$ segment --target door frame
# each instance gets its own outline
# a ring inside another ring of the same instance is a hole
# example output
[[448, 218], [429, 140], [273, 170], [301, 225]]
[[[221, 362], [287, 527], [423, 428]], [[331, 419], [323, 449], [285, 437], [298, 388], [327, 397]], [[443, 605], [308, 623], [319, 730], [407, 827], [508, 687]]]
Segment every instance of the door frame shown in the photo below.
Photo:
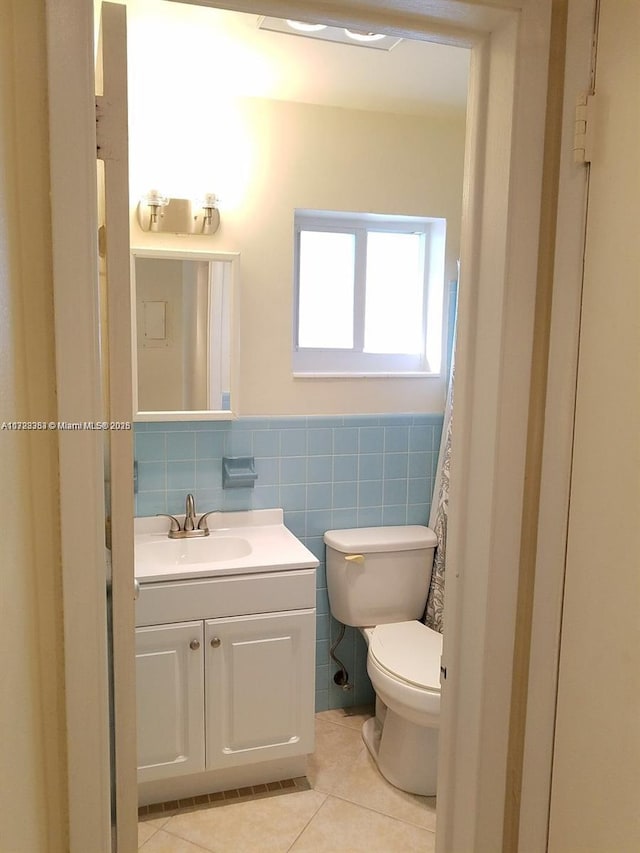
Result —
[[106, 534], [111, 559], [107, 596], [110, 676], [111, 738], [111, 810], [112, 846], [117, 850], [127, 850], [137, 845], [137, 711], [135, 643], [133, 436], [131, 269], [129, 210], [127, 39], [126, 6], [103, 1], [99, 8], [96, 60], [97, 124], [96, 178], [98, 187], [98, 214], [101, 256], [99, 265], [103, 401], [103, 418], [116, 426], [105, 435], [104, 449], [105, 453]]
[[[520, 551], [523, 505], [529, 486], [527, 448], [531, 359], [547, 357], [534, 349], [534, 309], [539, 288], [553, 285], [553, 273], [540, 264], [540, 235], [546, 224], [543, 206], [547, 81], [546, 57], [550, 38], [552, 0], [432, 1], [421, 14], [410, 0], [381, 5], [373, 0], [350, 0], [339, 7], [316, 0], [306, 4], [307, 16], [354, 27], [385, 28], [399, 34], [472, 47], [464, 190], [454, 443], [457, 451], [452, 465], [450, 533], [444, 659], [448, 675], [443, 691], [437, 844], [439, 850], [502, 849], [503, 819], [512, 802], [507, 796], [507, 766], [513, 681], [513, 652], [522, 561]], [[93, 88], [93, 11], [86, 0], [47, 0], [56, 351], [60, 419], [100, 419], [95, 204], [95, 104]], [[101, 849], [108, 850], [109, 786], [107, 687], [103, 575], [86, 567], [103, 565], [102, 451], [91, 433], [74, 434], [71, 441], [61, 434], [60, 471], [71, 852], [97, 848], [97, 830], [105, 833]], [[282, 17], [300, 16], [300, 4], [286, 0], [209, 4]], [[564, 546], [560, 540], [547, 547], [546, 566], [556, 585], [564, 570]], [[562, 468], [571, 452], [569, 446], [558, 446]], [[553, 732], [553, 720], [540, 720], [540, 731]], [[555, 683], [545, 685], [546, 697], [555, 699]], [[577, 340], [577, 330], [570, 326], [570, 344]], [[575, 288], [572, 278], [555, 286]], [[546, 145], [557, 147], [559, 132]], [[561, 419], [563, 438], [571, 430]], [[543, 475], [551, 462], [543, 457]], [[564, 493], [555, 502], [565, 508]], [[562, 86], [561, 74], [551, 82]]]
[[546, 387], [540, 391], [545, 414], [539, 471], [540, 496], [536, 530], [535, 582], [529, 588], [531, 616], [527, 693], [524, 708], [526, 726], [523, 736], [522, 775], [518, 849], [544, 852], [547, 848], [561, 630], [575, 416], [589, 173], [588, 164], [576, 162], [573, 151], [576, 115], [576, 97], [593, 89], [595, 35], [598, 0], [568, 0], [566, 7], [566, 42], [563, 96], [560, 107], [561, 145], [558, 155], [558, 197], [555, 228], [551, 237], [555, 243], [548, 262], [553, 266], [553, 288], [549, 295]]
[[[102, 421], [98, 271], [94, 28], [93, 7], [82, 0], [46, 0], [48, 63], [52, 244], [58, 421]], [[103, 434], [97, 430], [59, 432], [59, 461], [67, 753], [69, 852], [91, 850], [102, 853], [111, 852], [110, 740], [106, 603], [104, 465]]]

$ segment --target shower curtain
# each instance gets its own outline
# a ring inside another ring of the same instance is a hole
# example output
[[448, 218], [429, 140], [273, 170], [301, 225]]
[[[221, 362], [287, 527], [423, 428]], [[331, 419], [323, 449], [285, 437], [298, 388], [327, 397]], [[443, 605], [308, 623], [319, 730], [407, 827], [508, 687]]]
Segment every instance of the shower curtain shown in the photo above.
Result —
[[437, 540], [430, 586], [427, 601], [425, 622], [431, 628], [441, 633], [443, 632], [444, 590], [446, 558], [446, 547], [449, 489], [453, 396], [453, 380], [454, 374], [452, 370], [447, 397], [437, 471], [429, 523], [429, 527], [435, 532]]
[[425, 614], [425, 622], [427, 626], [441, 633], [443, 632], [444, 593], [449, 490], [453, 404], [454, 370], [457, 300], [457, 281], [450, 283], [449, 304], [449, 327], [451, 347], [449, 353], [450, 372], [440, 448], [429, 522], [429, 526], [436, 534], [437, 542]]

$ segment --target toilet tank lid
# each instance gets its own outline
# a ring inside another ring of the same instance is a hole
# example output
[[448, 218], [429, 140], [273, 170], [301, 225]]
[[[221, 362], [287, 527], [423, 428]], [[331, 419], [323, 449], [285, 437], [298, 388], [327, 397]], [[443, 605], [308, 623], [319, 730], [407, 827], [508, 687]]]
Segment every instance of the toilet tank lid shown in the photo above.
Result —
[[436, 535], [430, 528], [420, 525], [388, 526], [334, 530], [327, 531], [324, 535], [325, 544], [342, 553], [355, 553], [359, 552], [368, 553], [424, 549], [434, 548], [437, 543]]

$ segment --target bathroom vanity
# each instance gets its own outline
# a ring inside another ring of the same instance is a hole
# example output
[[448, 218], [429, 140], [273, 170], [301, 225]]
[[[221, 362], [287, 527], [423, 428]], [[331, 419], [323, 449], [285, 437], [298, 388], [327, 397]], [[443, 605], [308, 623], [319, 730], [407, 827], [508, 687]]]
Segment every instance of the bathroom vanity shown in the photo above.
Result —
[[139, 805], [143, 805], [305, 775], [306, 755], [314, 749], [315, 590], [316, 557], [284, 527], [282, 509], [216, 514], [209, 516], [210, 535], [201, 539], [169, 540], [167, 518], [147, 518], [135, 520], [136, 581], [140, 588], [136, 606], [137, 709]]

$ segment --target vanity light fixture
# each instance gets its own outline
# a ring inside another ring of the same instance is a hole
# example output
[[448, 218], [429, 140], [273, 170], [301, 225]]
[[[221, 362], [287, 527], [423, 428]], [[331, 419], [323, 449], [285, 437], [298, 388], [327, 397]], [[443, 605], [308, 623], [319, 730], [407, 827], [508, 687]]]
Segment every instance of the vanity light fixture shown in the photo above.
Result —
[[164, 197], [158, 190], [151, 190], [142, 197], [137, 207], [137, 221], [142, 231], [191, 235], [211, 235], [216, 233], [220, 225], [219, 200], [215, 193], [205, 193], [202, 198], [195, 202], [191, 200]]

